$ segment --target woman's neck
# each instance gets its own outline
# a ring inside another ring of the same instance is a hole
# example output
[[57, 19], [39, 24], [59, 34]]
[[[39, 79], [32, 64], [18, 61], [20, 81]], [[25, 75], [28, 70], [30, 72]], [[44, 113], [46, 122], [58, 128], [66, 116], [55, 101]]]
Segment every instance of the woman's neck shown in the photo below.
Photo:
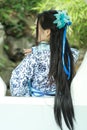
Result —
[[41, 43], [48, 44], [50, 42], [46, 41], [40, 41], [42, 42], [38, 42]]

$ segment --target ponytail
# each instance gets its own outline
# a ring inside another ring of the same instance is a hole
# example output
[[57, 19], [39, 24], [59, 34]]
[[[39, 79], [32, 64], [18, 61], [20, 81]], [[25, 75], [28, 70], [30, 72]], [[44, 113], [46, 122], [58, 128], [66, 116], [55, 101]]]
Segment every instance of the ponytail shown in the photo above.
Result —
[[[49, 75], [50, 83], [55, 82], [56, 84], [56, 90], [54, 106], [54, 113], [55, 119], [57, 123], [61, 129], [62, 130], [62, 114], [64, 118], [66, 124], [69, 129], [69, 130], [73, 130], [74, 128], [73, 119], [74, 121], [74, 112], [72, 100], [70, 91], [70, 87], [73, 76], [73, 70], [74, 72], [73, 65], [73, 58], [68, 42], [66, 38], [66, 30], [67, 26], [71, 25], [71, 22], [69, 17], [65, 11], [48, 10], [50, 11], [45, 11], [38, 16], [38, 21], [43, 29], [49, 29], [51, 30], [50, 39], [49, 44], [50, 42], [50, 49], [51, 53], [50, 58], [50, 66]], [[38, 37], [38, 25], [37, 27], [37, 39]]]

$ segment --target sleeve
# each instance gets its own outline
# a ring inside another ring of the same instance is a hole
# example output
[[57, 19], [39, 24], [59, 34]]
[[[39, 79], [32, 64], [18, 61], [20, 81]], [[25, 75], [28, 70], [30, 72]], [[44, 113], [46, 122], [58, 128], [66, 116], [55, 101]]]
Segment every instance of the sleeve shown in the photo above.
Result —
[[21, 63], [13, 70], [10, 80], [10, 87], [11, 95], [14, 96], [29, 96], [30, 95], [29, 90], [29, 85], [28, 84], [32, 78], [33, 74], [34, 67], [35, 63], [35, 56], [34, 58], [33, 54], [28, 54], [30, 55], [27, 55]]

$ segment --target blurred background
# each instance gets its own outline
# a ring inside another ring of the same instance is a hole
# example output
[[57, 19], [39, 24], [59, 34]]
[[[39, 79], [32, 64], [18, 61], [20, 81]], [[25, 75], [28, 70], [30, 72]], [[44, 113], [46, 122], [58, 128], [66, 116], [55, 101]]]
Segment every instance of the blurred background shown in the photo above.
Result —
[[9, 90], [9, 81], [11, 74], [12, 70], [17, 66], [24, 57], [23, 50], [25, 48], [30, 48], [35, 45], [35, 28], [34, 24], [37, 14], [45, 10], [53, 9], [62, 10], [67, 10], [67, 11], [70, 16], [72, 21], [72, 25], [68, 30], [67, 36], [69, 40], [71, 47], [77, 48], [80, 52], [80, 56], [78, 62], [78, 64], [79, 66], [83, 58], [84, 54], [87, 49], [87, 4], [86, 0], [0, 0], [0, 75], [5, 82]]

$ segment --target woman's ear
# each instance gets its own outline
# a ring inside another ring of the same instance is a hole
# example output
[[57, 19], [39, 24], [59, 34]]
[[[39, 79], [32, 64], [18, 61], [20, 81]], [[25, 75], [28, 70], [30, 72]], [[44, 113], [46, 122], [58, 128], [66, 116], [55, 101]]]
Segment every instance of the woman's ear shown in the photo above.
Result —
[[51, 30], [50, 29], [46, 29], [45, 32], [45, 33], [47, 37], [50, 36]]

